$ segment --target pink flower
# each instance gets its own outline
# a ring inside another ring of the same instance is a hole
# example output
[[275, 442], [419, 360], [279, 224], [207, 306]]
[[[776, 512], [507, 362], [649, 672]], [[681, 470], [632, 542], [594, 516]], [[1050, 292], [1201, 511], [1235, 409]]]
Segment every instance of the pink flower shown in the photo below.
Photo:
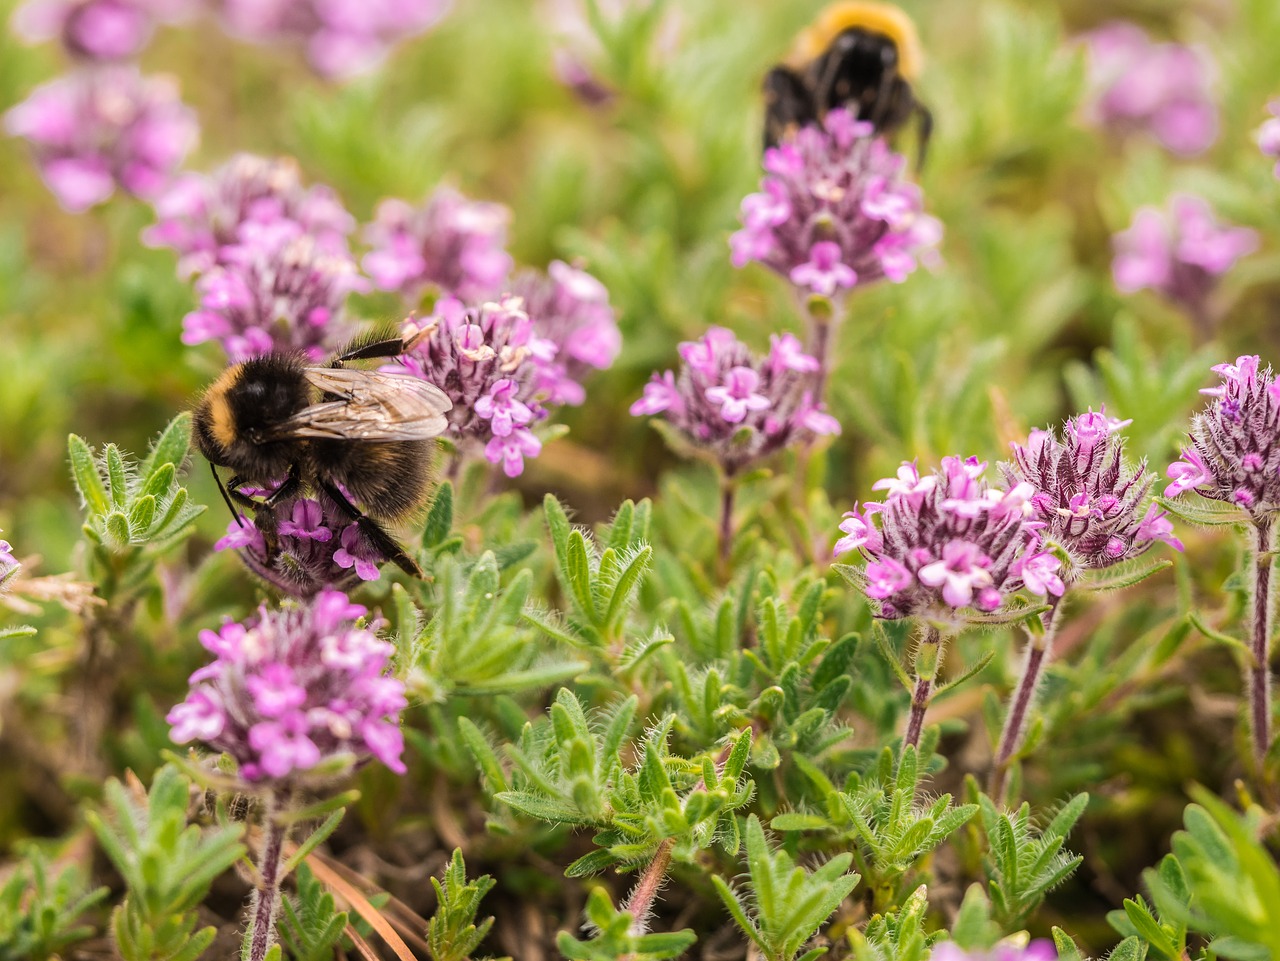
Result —
[[509, 378], [504, 378], [494, 383], [489, 392], [476, 401], [474, 407], [475, 413], [480, 417], [491, 421], [491, 428], [495, 437], [505, 437], [511, 434], [515, 428], [527, 425], [534, 419], [534, 414], [530, 407], [514, 397], [518, 387], [517, 383]]
[[863, 513], [859, 514], [856, 509], [845, 513], [838, 529], [846, 535], [834, 544], [833, 555], [838, 556], [865, 546], [872, 550], [880, 550], [882, 545], [881, 537], [871, 518], [873, 514], [879, 510], [880, 505], [872, 503], [866, 505]]
[[1173, 497], [1208, 483], [1210, 478], [1208, 468], [1196, 450], [1184, 448], [1181, 452], [1181, 460], [1170, 465], [1165, 473], [1173, 482], [1166, 487], [1164, 496]]
[[490, 463], [501, 463], [504, 472], [509, 478], [518, 476], [524, 471], [524, 458], [535, 457], [541, 452], [542, 442], [527, 429], [521, 428], [513, 431], [510, 435], [493, 437], [485, 447], [485, 455]]
[[817, 372], [821, 366], [817, 358], [805, 353], [799, 340], [791, 333], [770, 335], [770, 344], [769, 363], [775, 371], [791, 370], [803, 373]]
[[630, 410], [631, 416], [647, 416], [671, 409], [680, 410], [681, 398], [675, 382], [674, 372], [667, 371], [660, 374], [655, 372], [644, 388], [642, 397], [631, 405]]
[[720, 406], [720, 415], [729, 423], [740, 423], [746, 418], [748, 411], [764, 410], [772, 406], [769, 398], [756, 392], [760, 382], [759, 376], [754, 369], [747, 367], [734, 367], [726, 373], [723, 385], [708, 388], [705, 393], [706, 399]]
[[280, 523], [278, 529], [280, 534], [300, 538], [322, 542], [331, 541], [334, 532], [323, 524], [323, 515], [320, 503], [310, 499], [300, 499], [294, 503], [291, 513], [291, 519]]
[[1065, 591], [1065, 585], [1058, 572], [1062, 564], [1058, 558], [1047, 552], [1040, 552], [1024, 559], [1020, 568], [1021, 577], [1025, 586], [1031, 593], [1042, 596], [1050, 595], [1061, 597]]
[[171, 727], [171, 738], [176, 744], [194, 740], [210, 741], [221, 734], [226, 723], [225, 712], [215, 693], [207, 690], [198, 690], [192, 692], [185, 701], [177, 705], [170, 711], [167, 720]]
[[921, 568], [917, 574], [922, 584], [933, 587], [941, 587], [943, 599], [953, 607], [960, 607], [970, 604], [975, 588], [984, 588], [993, 584], [988, 568], [990, 561], [975, 544], [961, 540], [951, 540], [944, 546], [942, 558]]
[[332, 558], [334, 564], [343, 569], [353, 569], [361, 580], [370, 581], [377, 580], [380, 576], [377, 562], [371, 549], [364, 544], [358, 524], [350, 524], [343, 531], [340, 538], [340, 548], [333, 553]]
[[838, 244], [828, 241], [823, 241], [813, 245], [810, 251], [810, 259], [790, 270], [789, 279], [795, 284], [827, 297], [834, 295], [838, 289], [853, 287], [857, 281], [857, 274], [853, 269], [841, 261], [842, 252]]
[[886, 497], [903, 497], [918, 504], [921, 499], [935, 487], [937, 480], [936, 476], [921, 477], [915, 462], [904, 461], [893, 478], [884, 478], [872, 484], [872, 490], [882, 490], [887, 491]]
[[904, 565], [889, 557], [881, 557], [867, 565], [865, 572], [868, 583], [866, 593], [870, 598], [884, 600], [910, 587], [914, 581], [912, 574]]

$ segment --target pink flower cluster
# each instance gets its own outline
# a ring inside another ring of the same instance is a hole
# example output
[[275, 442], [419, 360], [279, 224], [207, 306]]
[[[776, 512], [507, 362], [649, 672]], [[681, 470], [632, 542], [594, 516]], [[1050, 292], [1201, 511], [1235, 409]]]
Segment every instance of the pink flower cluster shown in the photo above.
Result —
[[794, 138], [766, 151], [760, 192], [748, 195], [741, 203], [742, 229], [731, 235], [732, 261], [738, 268], [756, 260], [780, 274], [804, 292], [829, 298], [883, 278], [899, 283], [915, 270], [918, 260], [933, 255], [942, 235], [940, 222], [922, 212], [922, 196], [918, 186], [901, 178], [906, 160], [875, 135], [871, 124], [855, 120], [850, 111], [839, 109], [827, 113], [823, 127], [811, 125], [798, 130]]
[[1211, 147], [1218, 135], [1218, 110], [1212, 94], [1213, 66], [1200, 50], [1175, 43], [1155, 43], [1139, 26], [1116, 20], [1084, 36], [1088, 57], [1088, 78], [1092, 96], [1086, 114], [1095, 123], [1121, 134], [1140, 131], [1150, 133], [1167, 149], [1180, 155], [1194, 155]]
[[1140, 555], [1159, 541], [1181, 551], [1182, 547], [1165, 512], [1152, 502], [1143, 514], [1140, 508], [1155, 478], [1143, 463], [1132, 469], [1123, 460], [1124, 438], [1117, 432], [1131, 422], [1112, 419], [1091, 411], [1066, 421], [1060, 438], [1053, 430], [1033, 430], [1025, 444], [1011, 444], [1013, 461], [1000, 466], [1010, 488], [1026, 482], [1035, 490], [1029, 501], [1036, 517], [1043, 525], [1038, 534], [1043, 542], [1062, 548], [1070, 560], [1069, 577], [1081, 569], [1101, 569]]
[[1268, 110], [1271, 115], [1261, 126], [1256, 133], [1256, 138], [1260, 149], [1263, 154], [1276, 160], [1274, 171], [1275, 177], [1280, 178], [1280, 99], [1268, 104]]
[[386, 560], [351, 519], [328, 503], [304, 496], [277, 506], [276, 553], [269, 557], [263, 533], [252, 520], [236, 518], [229, 524], [226, 535], [214, 544], [214, 551], [236, 549], [250, 570], [288, 595], [305, 599], [329, 588], [346, 590], [362, 581], [376, 580], [380, 577], [379, 565]]
[[798, 441], [839, 433], [839, 423], [814, 401], [819, 362], [804, 352], [794, 334], [772, 335], [770, 353], [759, 359], [726, 328], [711, 327], [701, 340], [679, 344], [683, 365], [678, 375], [669, 370], [654, 376], [631, 408], [633, 417], [660, 414], [694, 446], [710, 454], [730, 475]]
[[1172, 198], [1168, 213], [1153, 207], [1143, 207], [1136, 214], [1130, 228], [1113, 236], [1113, 275], [1118, 288], [1127, 294], [1148, 287], [1198, 317], [1207, 317], [1207, 302], [1220, 276], [1230, 269], [1238, 259], [1257, 248], [1257, 237], [1253, 230], [1219, 224], [1206, 200], [1190, 195], [1177, 195]]
[[1258, 355], [1238, 357], [1234, 364], [1218, 364], [1212, 368], [1222, 379], [1221, 385], [1200, 391], [1211, 398], [1209, 405], [1191, 419], [1190, 446], [1182, 448], [1180, 459], [1166, 470], [1171, 482], [1163, 493], [1169, 498], [1193, 490], [1207, 498], [1234, 504], [1257, 518], [1280, 508], [1280, 385], [1270, 367], [1260, 371]]
[[1041, 548], [1039, 532], [1044, 524], [1031, 518], [1034, 487], [1022, 481], [1007, 491], [989, 486], [984, 478], [987, 464], [974, 458], [947, 457], [933, 474], [921, 476], [914, 463], [903, 463], [896, 476], [876, 482], [872, 489], [887, 491], [883, 503], [872, 502], [845, 514], [839, 529], [845, 534], [834, 546], [836, 556], [859, 549], [867, 560], [864, 574], [866, 595], [878, 603], [880, 618], [893, 619], [919, 614], [946, 616], [957, 609], [972, 608], [985, 613], [998, 609], [1007, 597], [1023, 586], [1036, 595], [1063, 593], [1059, 559]]
[[549, 405], [580, 405], [586, 399], [582, 382], [590, 371], [610, 368], [621, 349], [621, 336], [606, 288], [598, 279], [561, 261], [552, 261], [545, 275], [530, 270], [517, 276], [511, 287], [512, 293], [523, 300], [524, 308], [532, 320], [538, 347], [534, 352], [540, 367], [538, 391]]
[[471, 201], [449, 187], [440, 187], [418, 208], [398, 199], [385, 200], [376, 208], [374, 221], [365, 230], [365, 239], [373, 249], [365, 256], [362, 267], [380, 289], [399, 291], [413, 307], [428, 288], [435, 287], [440, 293], [470, 302], [500, 294], [514, 263], [505, 248], [510, 211], [500, 204]]
[[328, 253], [294, 221], [281, 220], [243, 236], [239, 246], [223, 249], [223, 258], [231, 261], [204, 274], [196, 284], [201, 306], [184, 317], [182, 341], [190, 346], [210, 340], [219, 340], [232, 362], [270, 353], [300, 353], [313, 363], [324, 359], [336, 345], [350, 336], [352, 329], [343, 318], [343, 306], [348, 293], [363, 287], [353, 261], [343, 254]]
[[323, 184], [304, 188], [296, 161], [291, 158], [272, 159], [240, 153], [211, 174], [186, 173], [178, 177], [154, 203], [158, 222], [145, 230], [142, 239], [148, 246], [173, 249], [179, 256], [179, 276], [189, 276], [235, 260], [234, 253], [247, 235], [285, 220], [292, 222], [313, 239], [321, 252], [338, 256], [348, 254], [347, 238], [357, 226], [333, 190]]
[[271, 46], [292, 43], [304, 46], [309, 64], [322, 76], [342, 79], [366, 72], [378, 66], [396, 43], [425, 32], [448, 11], [449, 0], [216, 0], [215, 4], [229, 33], [251, 42]]
[[1044, 939], [1036, 939], [1025, 947], [999, 946], [990, 951], [964, 951], [951, 942], [938, 943], [933, 949], [929, 961], [1057, 961], [1058, 955], [1056, 949], [1051, 941]]
[[[462, 449], [482, 443], [487, 461], [500, 465], [509, 478], [522, 474], [525, 459], [538, 456], [543, 446], [530, 428], [548, 415], [539, 392], [543, 372], [534, 352], [540, 348], [532, 323], [517, 297], [469, 308], [457, 299], [447, 298], [437, 303], [435, 312], [423, 322], [405, 321], [405, 338], [417, 338], [413, 348], [387, 370], [407, 371], [442, 389], [453, 401], [447, 436]], [[554, 356], [554, 349], [547, 344], [546, 356]]]
[[165, 187], [199, 137], [195, 115], [180, 101], [176, 84], [168, 77], [144, 77], [135, 69], [124, 65], [82, 69], [43, 85], [5, 115], [6, 132], [29, 141], [46, 184], [65, 208], [76, 213], [108, 200], [118, 188], [140, 198], [151, 199]]
[[12, 24], [15, 33], [30, 44], [58, 40], [66, 51], [79, 59], [102, 62], [127, 60], [137, 56], [147, 45], [158, 23], [180, 21], [191, 13], [192, 3], [187, 0], [27, 0], [14, 13]]
[[386, 674], [394, 647], [355, 623], [368, 612], [339, 592], [326, 590], [309, 603], [274, 612], [263, 608], [247, 623], [225, 622], [218, 631], [202, 630], [199, 641], [216, 659], [191, 675], [189, 695], [167, 714], [175, 744], [198, 740], [230, 755], [238, 763], [240, 777], [249, 782], [298, 783], [312, 768], [346, 758], [352, 765], [371, 755], [398, 773], [404, 773], [399, 713], [406, 705], [403, 683]]

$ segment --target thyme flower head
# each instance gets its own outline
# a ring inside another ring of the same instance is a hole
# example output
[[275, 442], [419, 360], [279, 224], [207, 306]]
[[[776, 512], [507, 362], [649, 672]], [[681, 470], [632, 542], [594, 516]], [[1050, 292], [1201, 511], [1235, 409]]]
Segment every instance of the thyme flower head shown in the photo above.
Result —
[[654, 375], [641, 397], [629, 409], [634, 417], [661, 413], [688, 445], [709, 453], [730, 475], [794, 443], [841, 431], [838, 422], [813, 400], [819, 361], [804, 352], [794, 334], [773, 335], [769, 354], [758, 358], [726, 328], [711, 327], [701, 340], [679, 344], [679, 353], [684, 362], [678, 375], [670, 370]]
[[15, 11], [12, 21], [13, 31], [27, 43], [37, 43], [57, 40], [71, 56], [87, 61], [106, 62], [128, 60], [138, 55], [150, 40], [157, 22], [177, 22], [192, 12], [192, 4], [186, 0], [28, 0]]
[[380, 289], [399, 291], [412, 305], [430, 288], [468, 303], [500, 294], [514, 263], [505, 248], [511, 211], [501, 204], [472, 201], [451, 188], [439, 187], [423, 204], [416, 207], [396, 198], [382, 201], [376, 209], [374, 221], [365, 228], [365, 240], [373, 248], [364, 258], [362, 267]]
[[273, 611], [263, 607], [245, 623], [227, 621], [218, 631], [200, 631], [200, 642], [216, 659], [191, 675], [188, 696], [166, 716], [175, 744], [198, 740], [229, 754], [238, 764], [240, 777], [249, 782], [295, 783], [321, 764], [340, 769], [372, 756], [400, 774], [405, 772], [399, 714], [406, 705], [403, 682], [387, 674], [394, 647], [355, 622], [368, 612], [339, 592], [326, 590], [309, 603]]
[[346, 255], [328, 253], [294, 221], [282, 220], [255, 230], [236, 249], [234, 261], [212, 269], [196, 282], [201, 306], [184, 317], [182, 341], [190, 345], [218, 339], [232, 362], [271, 353], [300, 353], [313, 363], [323, 359], [353, 332], [342, 314], [347, 294], [364, 286], [352, 260]]
[[184, 173], [154, 202], [158, 222], [145, 230], [142, 238], [148, 246], [173, 249], [179, 256], [179, 276], [188, 276], [234, 260], [240, 244], [256, 229], [287, 221], [296, 223], [325, 254], [344, 255], [348, 253], [347, 237], [357, 225], [353, 216], [345, 210], [335, 192], [324, 184], [304, 188], [296, 160], [285, 157], [271, 159], [249, 154], [239, 154], [210, 174]]
[[742, 228], [731, 236], [732, 262], [739, 268], [755, 260], [776, 271], [805, 293], [831, 298], [883, 278], [899, 283], [915, 270], [919, 260], [933, 256], [941, 237], [941, 223], [924, 213], [920, 187], [902, 178], [906, 160], [876, 135], [871, 123], [856, 120], [847, 109], [830, 110], [821, 126], [802, 127], [792, 139], [765, 151], [761, 190], [745, 197], [741, 206]]
[[560, 261], [552, 261], [546, 274], [526, 272], [518, 276], [512, 284], [512, 293], [521, 298], [532, 321], [536, 342], [534, 352], [541, 369], [539, 389], [549, 404], [580, 405], [586, 399], [582, 382], [591, 371], [610, 368], [621, 349], [622, 340], [606, 287], [592, 275]]
[[195, 114], [181, 102], [175, 80], [166, 76], [145, 77], [130, 66], [106, 66], [79, 70], [44, 84], [4, 116], [6, 132], [28, 140], [45, 183], [64, 208], [77, 213], [108, 200], [117, 188], [142, 199], [154, 198], [163, 190], [199, 137]]
[[1260, 358], [1254, 354], [1238, 357], [1234, 364], [1219, 364], [1211, 368], [1221, 377], [1221, 385], [1200, 391], [1211, 399], [1207, 407], [1191, 419], [1190, 446], [1182, 448], [1180, 460], [1169, 466], [1166, 473], [1172, 482], [1165, 488], [1165, 496], [1173, 497], [1192, 489], [1206, 498], [1235, 504], [1257, 519], [1280, 508], [1280, 385], [1270, 367], [1259, 371]]
[[1143, 501], [1155, 478], [1142, 462], [1135, 468], [1124, 464], [1124, 439], [1119, 432], [1128, 423], [1091, 411], [1066, 420], [1060, 435], [1052, 430], [1033, 430], [1025, 444], [1011, 444], [1013, 460], [1000, 466], [1009, 487], [1028, 482], [1035, 491], [1030, 500], [1035, 518], [1044, 524], [1038, 534], [1044, 542], [1063, 548], [1074, 569], [1100, 569], [1140, 555], [1159, 541], [1182, 550], [1166, 513], [1153, 503], [1142, 512]]
[[1276, 160], [1274, 171], [1276, 177], [1280, 179], [1280, 100], [1275, 100], [1268, 104], [1268, 110], [1271, 115], [1261, 126], [1256, 133], [1256, 138], [1260, 149], [1263, 154]]
[[214, 544], [214, 551], [235, 549], [250, 570], [288, 595], [307, 599], [326, 589], [347, 590], [362, 581], [377, 580], [380, 575], [379, 566], [387, 560], [347, 515], [326, 499], [298, 498], [279, 504], [275, 511], [275, 553], [268, 551], [264, 534], [254, 520], [238, 517], [229, 524], [226, 535]]
[[1008, 491], [989, 486], [985, 478], [986, 462], [952, 456], [943, 459], [940, 469], [922, 476], [913, 462], [903, 463], [895, 477], [879, 480], [872, 489], [887, 491], [884, 502], [873, 502], [847, 513], [839, 528], [846, 535], [835, 544], [836, 555], [859, 549], [867, 561], [864, 573], [866, 595], [878, 604], [878, 616], [890, 620], [923, 613], [946, 617], [959, 609], [970, 608], [983, 613], [994, 611], [1022, 586], [1035, 594], [1060, 593], [1059, 559], [1040, 549], [1039, 531], [1043, 523], [1032, 518], [1032, 485], [1021, 482]]
[[1220, 224], [1206, 200], [1190, 195], [1175, 195], [1167, 212], [1151, 207], [1142, 207], [1136, 214], [1130, 228], [1113, 236], [1113, 274], [1116, 285], [1122, 292], [1131, 293], [1144, 288], [1152, 289], [1168, 300], [1198, 316], [1206, 315], [1208, 297], [1216, 287], [1220, 277], [1233, 267], [1240, 257], [1253, 251], [1257, 245], [1257, 235], [1250, 229]]
[[413, 348], [386, 369], [413, 374], [442, 389], [452, 400], [447, 437], [462, 448], [481, 446], [488, 462], [500, 465], [509, 478], [522, 474], [525, 459], [535, 457], [541, 452], [542, 442], [532, 433], [532, 425], [549, 416], [540, 389], [542, 370], [534, 351], [538, 345], [533, 325], [519, 298], [509, 297], [470, 308], [457, 299], [447, 298], [437, 303], [435, 312], [424, 321], [405, 321], [406, 336], [419, 338]]
[[1088, 57], [1088, 81], [1092, 94], [1085, 114], [1094, 124], [1121, 134], [1148, 133], [1174, 154], [1195, 155], [1209, 148], [1217, 138], [1219, 127], [1218, 109], [1212, 91], [1214, 76], [1213, 64], [1200, 49], [1175, 43], [1155, 43], [1141, 28], [1129, 22], [1114, 21], [1084, 36]]

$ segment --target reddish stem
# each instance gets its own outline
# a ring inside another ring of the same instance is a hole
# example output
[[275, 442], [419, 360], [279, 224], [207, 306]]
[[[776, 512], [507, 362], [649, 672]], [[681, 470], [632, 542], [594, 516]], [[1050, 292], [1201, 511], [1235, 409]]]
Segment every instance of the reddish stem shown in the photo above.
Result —
[[675, 839], [667, 838], [660, 843], [648, 867], [632, 892], [623, 910], [630, 912], [633, 917], [631, 928], [631, 934], [638, 936], [646, 933], [653, 905], [670, 863]]
[[1265, 759], [1271, 744], [1271, 688], [1269, 675], [1271, 620], [1272, 521], [1268, 518], [1256, 520], [1256, 540], [1253, 600], [1252, 658], [1247, 670], [1246, 682], [1250, 709], [1250, 731], [1254, 758], [1260, 780], [1266, 780], [1264, 767]]
[[259, 867], [260, 883], [255, 893], [249, 961], [263, 961], [274, 939], [274, 924], [280, 901], [280, 870], [283, 847], [288, 828], [276, 818], [283, 807], [283, 796], [278, 792], [272, 791], [267, 798], [263, 820], [264, 835]]

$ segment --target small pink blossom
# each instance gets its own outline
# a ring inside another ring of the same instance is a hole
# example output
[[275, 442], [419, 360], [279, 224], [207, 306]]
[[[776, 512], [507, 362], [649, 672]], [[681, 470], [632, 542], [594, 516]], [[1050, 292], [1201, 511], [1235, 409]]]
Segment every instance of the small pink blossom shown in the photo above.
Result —
[[810, 259], [792, 269], [789, 275], [791, 282], [826, 297], [831, 297], [840, 289], [853, 287], [857, 281], [857, 273], [841, 261], [842, 252], [839, 245], [825, 240], [813, 245], [810, 251]]
[[992, 578], [987, 568], [991, 560], [983, 554], [978, 546], [967, 541], [951, 540], [943, 548], [942, 558], [921, 568], [916, 574], [922, 583], [932, 587], [941, 587], [943, 599], [953, 607], [960, 607], [970, 604], [975, 589], [991, 586]]
[[708, 388], [705, 393], [706, 399], [720, 407], [720, 416], [729, 423], [741, 423], [746, 417], [748, 412], [767, 409], [772, 405], [768, 397], [756, 392], [760, 384], [760, 377], [754, 369], [747, 367], [734, 367], [726, 373], [723, 385]]

